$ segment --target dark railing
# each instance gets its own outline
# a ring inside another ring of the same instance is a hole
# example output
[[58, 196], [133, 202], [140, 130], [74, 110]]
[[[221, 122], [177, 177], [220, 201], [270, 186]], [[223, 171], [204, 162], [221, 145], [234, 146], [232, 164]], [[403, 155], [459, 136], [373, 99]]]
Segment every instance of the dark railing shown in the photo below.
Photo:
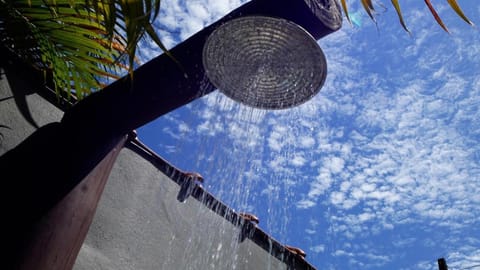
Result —
[[[271, 237], [257, 226], [255, 221], [244, 218], [241, 213], [238, 213], [220, 201], [202, 187], [193, 181], [189, 173], [184, 172], [169, 163], [145, 145], [134, 136], [130, 136], [130, 138], [125, 146], [143, 158], [148, 161], [173, 181], [181, 187], [191, 186], [190, 191], [187, 197], [192, 197], [220, 216], [224, 218], [234, 225], [240, 228], [240, 234], [238, 238], [241, 241], [249, 239], [270, 254], [286, 264], [288, 269], [315, 270], [315, 268], [311, 265], [301, 256], [297, 253], [291, 251], [288, 246], [283, 245], [279, 242]], [[180, 193], [184, 191], [180, 188]]]

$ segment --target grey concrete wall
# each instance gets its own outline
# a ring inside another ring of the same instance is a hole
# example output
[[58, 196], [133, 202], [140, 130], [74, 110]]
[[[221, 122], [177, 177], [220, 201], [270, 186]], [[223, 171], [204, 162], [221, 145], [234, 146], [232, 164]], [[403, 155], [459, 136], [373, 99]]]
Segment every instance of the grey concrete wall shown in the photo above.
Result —
[[[34, 132], [36, 128], [24, 119], [17, 106], [12, 92], [10, 87], [11, 83], [17, 86], [30, 88], [34, 87], [26, 83], [30, 80], [28, 78], [16, 77], [10, 76], [8, 79], [4, 70], [0, 65], [0, 135], [0, 155], [19, 144], [22, 141], [29, 135]], [[63, 114], [63, 112], [45, 100], [36, 93], [24, 96], [30, 110], [31, 115], [38, 126], [42, 126], [46, 124], [60, 120]], [[35, 92], [34, 88], [27, 92]], [[24, 82], [23, 86], [18, 84]]]
[[79, 255], [75, 269], [196, 269], [287, 269], [285, 265], [248, 239], [239, 244], [240, 230], [193, 198], [187, 199], [183, 204], [176, 200], [180, 187], [152, 165], [128, 149], [123, 149], [117, 161], [105, 190], [89, 233]]
[[[91, 269], [287, 269], [286, 265], [250, 240], [239, 241], [240, 229], [193, 198], [189, 198], [183, 204], [175, 199], [180, 187], [149, 162], [125, 147], [120, 154], [112, 171], [86, 239], [73, 268], [77, 270]], [[35, 130], [19, 112], [11, 93], [9, 82], [3, 74], [0, 80], [0, 124], [9, 128], [0, 127], [1, 138], [0, 147], [0, 155], [14, 147]], [[35, 93], [25, 97], [32, 115], [39, 127], [54, 121], [59, 121], [64, 113]]]

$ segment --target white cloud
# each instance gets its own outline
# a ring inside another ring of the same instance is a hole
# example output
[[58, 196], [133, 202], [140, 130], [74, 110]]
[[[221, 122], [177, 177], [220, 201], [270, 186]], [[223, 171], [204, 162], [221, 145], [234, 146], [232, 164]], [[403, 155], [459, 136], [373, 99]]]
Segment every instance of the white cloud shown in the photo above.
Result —
[[446, 259], [449, 268], [456, 269], [466, 269], [467, 267], [471, 267], [476, 265], [480, 265], [480, 251], [478, 248], [479, 243], [477, 239], [475, 245], [468, 245], [470, 244], [465, 245], [458, 250], [447, 254]]
[[[217, 1], [211, 0], [207, 1], [195, 0], [191, 0], [187, 2], [183, 0], [170, 0], [166, 1], [162, 1], [160, 12], [157, 19], [154, 23], [155, 29], [162, 42], [167, 48], [171, 48], [194, 34], [219, 19], [233, 9], [248, 1], [233, 0], [227, 1]], [[143, 41], [139, 55], [143, 63], [162, 53], [158, 46], [148, 39]]]
[[360, 222], [365, 222], [369, 220], [370, 220], [375, 217], [375, 215], [371, 213], [363, 213], [359, 215], [358, 216]]
[[[285, 131], [276, 130], [272, 132], [271, 132], [268, 139], [268, 146], [269, 146], [271, 150], [279, 152], [282, 148], [283, 146], [282, 133]], [[277, 128], [278, 130], [278, 127]]]
[[189, 15], [201, 21], [208, 21], [211, 16], [209, 11], [204, 2], [193, 2], [186, 6], [187, 7], [189, 11]]
[[330, 173], [326, 171], [321, 171], [319, 175], [316, 178], [311, 184], [310, 186], [310, 190], [308, 193], [308, 197], [316, 199], [318, 196], [324, 194], [324, 192], [328, 189], [329, 189], [333, 182], [332, 178]]
[[299, 147], [306, 148], [308, 149], [313, 147], [315, 144], [315, 139], [313, 137], [305, 136], [301, 136], [299, 139]]
[[325, 246], [323, 245], [318, 245], [311, 247], [310, 250], [315, 253], [323, 253], [325, 250]]
[[345, 164], [345, 161], [342, 159], [338, 157], [332, 157], [326, 160], [325, 160], [324, 164], [325, 168], [329, 169], [332, 173], [336, 174], [340, 173], [343, 169]]
[[291, 160], [291, 164], [296, 167], [300, 167], [304, 165], [306, 162], [307, 161], [303, 156], [299, 155], [294, 155], [294, 156]]
[[[322, 225], [311, 226], [304, 230], [310, 237], [331, 230], [331, 237], [314, 244], [310, 250], [349, 258], [366, 266], [388, 263], [392, 258], [375, 249], [375, 243], [364, 240], [377, 235], [403, 233], [405, 227], [420, 228], [419, 239], [405, 232], [405, 241], [390, 244], [398, 250], [413, 245], [428, 246], [427, 238], [432, 237], [431, 243], [436, 243], [428, 229], [446, 228], [459, 241], [452, 243], [451, 248], [460, 248], [465, 237], [461, 232], [480, 226], [477, 218], [480, 213], [480, 146], [479, 108], [480, 86], [480, 47], [477, 33], [470, 42], [456, 36], [438, 39], [440, 32], [437, 25], [422, 21], [423, 11], [411, 9], [405, 14], [415, 37], [405, 42], [408, 37], [401, 29], [392, 30], [381, 25], [381, 36], [360, 38], [376, 30], [371, 25], [361, 31], [347, 27], [319, 41], [328, 59], [329, 73], [324, 87], [318, 96], [299, 107], [288, 111], [265, 112], [256, 116], [218, 94], [211, 94], [190, 108], [191, 120], [178, 124], [178, 118], [169, 119], [185, 134], [180, 136], [173, 127], [164, 130], [172, 136], [202, 138], [203, 150], [211, 145], [234, 145], [238, 151], [215, 149], [215, 154], [222, 153], [235, 168], [241, 159], [245, 164], [255, 159], [257, 163], [245, 175], [249, 180], [255, 176], [264, 188], [260, 191], [251, 190], [250, 197], [260, 194], [294, 203], [294, 210], [282, 210], [282, 228], [298, 210], [303, 216], [294, 218], [322, 220]], [[193, 1], [190, 8], [181, 7], [179, 1], [166, 2], [165, 27], [177, 36], [185, 36], [227, 10], [240, 1]], [[454, 265], [477, 260], [478, 253], [462, 250], [457, 253], [449, 252]], [[332, 251], [330, 245], [336, 240], [364, 244], [339, 247]], [[412, 269], [432, 269], [432, 262], [412, 262]], [[379, 40], [376, 49], [366, 38]], [[272, 183], [279, 179], [290, 179], [287, 183]], [[210, 164], [213, 174], [217, 174], [216, 164]], [[478, 250], [479, 242], [468, 245]], [[279, 202], [271, 202], [271, 208], [278, 207]], [[447, 42], [453, 49], [444, 50]], [[269, 212], [269, 218], [280, 219]], [[241, 197], [240, 201], [255, 200]], [[191, 18], [188, 23], [180, 18]], [[364, 250], [376, 251], [367, 254]]]
[[299, 201], [298, 201], [296, 205], [298, 207], [296, 208], [302, 209], [306, 209], [311, 208], [317, 204], [313, 201], [308, 199], [304, 199]]
[[268, 185], [265, 189], [261, 191], [262, 196], [263, 195], [272, 196], [278, 193], [279, 191], [279, 187], [277, 186], [272, 185]]
[[331, 203], [335, 205], [339, 205], [343, 203], [345, 199], [345, 194], [341, 192], [332, 192], [330, 196]]
[[182, 133], [187, 133], [191, 132], [191, 130], [189, 126], [185, 123], [180, 123], [178, 127], [179, 131]]

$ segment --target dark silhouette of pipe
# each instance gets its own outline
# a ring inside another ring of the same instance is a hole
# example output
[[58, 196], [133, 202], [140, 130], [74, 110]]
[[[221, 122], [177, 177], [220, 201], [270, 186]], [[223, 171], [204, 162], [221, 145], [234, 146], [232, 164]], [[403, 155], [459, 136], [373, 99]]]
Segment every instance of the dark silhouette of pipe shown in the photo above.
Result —
[[[17, 232], [24, 232], [70, 191], [103, 159], [125, 134], [148, 123], [161, 116], [213, 91], [214, 87], [206, 77], [202, 62], [202, 51], [204, 42], [214, 30], [225, 22], [242, 16], [255, 15], [278, 17], [292, 21], [305, 29], [317, 40], [341, 28], [342, 17], [336, 0], [253, 0], [230, 13], [173, 48], [170, 52], [180, 65], [164, 54], [157, 57], [138, 68], [131, 77], [127, 76], [111, 84], [101, 91], [94, 93], [78, 103], [66, 112], [60, 123], [53, 123], [40, 128], [18, 146], [0, 157], [0, 176], [2, 180], [1, 208], [6, 231]], [[18, 238], [12, 232], [12, 241], [17, 242]]]
[[448, 270], [448, 267], [445, 259], [443, 258], [439, 258], [437, 261], [439, 269], [440, 270]]

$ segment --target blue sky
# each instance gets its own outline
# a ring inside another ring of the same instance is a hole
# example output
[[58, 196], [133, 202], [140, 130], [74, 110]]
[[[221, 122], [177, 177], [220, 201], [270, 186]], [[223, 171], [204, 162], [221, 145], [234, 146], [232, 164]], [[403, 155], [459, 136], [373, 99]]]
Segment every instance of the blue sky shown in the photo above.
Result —
[[[460, 269], [480, 263], [480, 122], [480, 33], [477, 27], [470, 27], [454, 14], [445, 1], [433, 1], [435, 6], [452, 34], [446, 34], [436, 23], [422, 0], [401, 0], [406, 22], [412, 32], [411, 37], [401, 28], [390, 1], [383, 1], [385, 9], [378, 6], [378, 29], [363, 11], [358, 1], [348, 1], [354, 20], [353, 26], [345, 22], [341, 30], [319, 41], [328, 61], [328, 73], [325, 85], [317, 96], [298, 107], [280, 111], [269, 111], [254, 109], [235, 103], [217, 91], [174, 111], [139, 129], [139, 137], [154, 150], [181, 169], [200, 172], [206, 179], [205, 188], [235, 210], [252, 212], [260, 218], [260, 227], [280, 242], [301, 248], [307, 252], [307, 260], [319, 269], [437, 269], [436, 258], [445, 257], [450, 269]], [[228, 0], [163, 0], [157, 28], [167, 46], [171, 47], [245, 2]], [[480, 25], [480, 7], [477, 1], [459, 0], [467, 16]], [[145, 41], [140, 52], [143, 59], [149, 59], [161, 53], [151, 42]]]

